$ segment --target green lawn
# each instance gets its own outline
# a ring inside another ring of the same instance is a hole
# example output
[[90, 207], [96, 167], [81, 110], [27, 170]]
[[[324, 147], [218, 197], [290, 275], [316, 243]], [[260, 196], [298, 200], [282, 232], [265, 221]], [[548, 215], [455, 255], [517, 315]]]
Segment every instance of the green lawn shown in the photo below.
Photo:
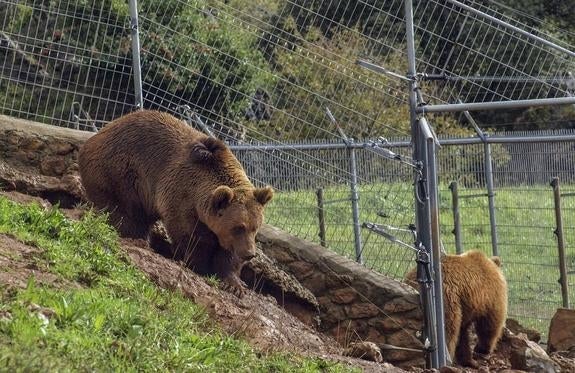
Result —
[[126, 260], [119, 251], [116, 232], [105, 224], [103, 217], [89, 213], [79, 222], [67, 220], [57, 209], [47, 211], [35, 205], [22, 206], [0, 197], [0, 232], [13, 235], [25, 242], [42, 248], [42, 254], [34, 257], [34, 265], [43, 271], [48, 271], [64, 279], [82, 284], [79, 288], [64, 287], [56, 288], [39, 285], [31, 277], [25, 290], [0, 287], [0, 370], [13, 372], [36, 371], [101, 371], [105, 372], [166, 371], [246, 372], [265, 371], [284, 372], [347, 371], [342, 366], [321, 360], [284, 354], [261, 355], [243, 341], [224, 335], [208, 318], [204, 311], [177, 293], [158, 288]]
[[[543, 186], [503, 188], [496, 190], [495, 204], [499, 254], [502, 258], [504, 271], [509, 282], [509, 315], [523, 323], [546, 333], [549, 321], [556, 309], [562, 305], [558, 263], [557, 242], [554, 234], [555, 220], [552, 187]], [[408, 224], [414, 222], [413, 189], [409, 183], [397, 184], [373, 184], [360, 186], [360, 223], [368, 221], [405, 228]], [[319, 235], [317, 200], [314, 190], [291, 192], [278, 192], [266, 212], [266, 221], [303, 238], [319, 243]], [[326, 232], [327, 247], [354, 259], [353, 229], [349, 189], [343, 187], [324, 188]], [[406, 271], [414, 265], [412, 252], [362, 228], [363, 257], [367, 266], [397, 279], [402, 278]], [[461, 198], [459, 203], [460, 209], [463, 250], [476, 248], [492, 254], [488, 204], [488, 200], [485, 196], [477, 198]], [[575, 213], [575, 197], [564, 197], [562, 203], [566, 251], [569, 274], [571, 304], [575, 303]], [[442, 239], [448, 252], [455, 253], [451, 193], [445, 184], [440, 187], [440, 216]], [[486, 194], [485, 190], [465, 189], [460, 186], [459, 195]], [[409, 244], [413, 241], [410, 235], [399, 232], [396, 236]], [[563, 185], [562, 192], [575, 191], [575, 186]], [[385, 217], [378, 216], [381, 211]]]

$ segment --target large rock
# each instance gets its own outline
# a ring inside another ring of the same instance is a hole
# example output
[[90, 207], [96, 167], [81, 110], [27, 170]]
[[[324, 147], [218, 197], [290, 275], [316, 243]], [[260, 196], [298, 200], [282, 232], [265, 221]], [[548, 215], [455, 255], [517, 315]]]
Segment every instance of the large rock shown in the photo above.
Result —
[[319, 305], [315, 296], [306, 288], [292, 275], [282, 270], [273, 259], [266, 255], [262, 250], [258, 248], [256, 255], [253, 259], [246, 264], [242, 270], [241, 279], [252, 289], [257, 292], [273, 296], [279, 304], [290, 313], [309, 326], [317, 328], [320, 324], [319, 311]]
[[62, 207], [69, 208], [73, 207], [83, 199], [83, 191], [77, 173], [77, 165], [76, 158], [79, 147], [91, 134], [8, 117], [0, 115], [0, 188], [7, 191], [16, 191], [43, 198]]
[[74, 174], [67, 174], [61, 177], [57, 177], [34, 174], [33, 172], [21, 171], [16, 167], [0, 159], [0, 189], [7, 191], [15, 191], [42, 198], [47, 200], [64, 208], [72, 208], [83, 200], [83, 189], [79, 177]]
[[575, 310], [573, 309], [559, 308], [556, 312], [551, 321], [549, 329], [548, 342], [548, 352], [561, 351], [568, 351], [575, 348]]
[[536, 373], [559, 373], [561, 370], [557, 363], [552, 360], [541, 346], [540, 346], [535, 342], [529, 340], [525, 334], [521, 333], [516, 335], [505, 329], [504, 334], [501, 342], [505, 344], [509, 347], [509, 359], [511, 364], [511, 368]]
[[517, 321], [513, 319], [509, 318], [506, 321], [506, 327], [515, 334], [523, 333], [527, 336], [530, 341], [539, 342], [541, 339], [541, 333], [536, 330], [522, 325]]

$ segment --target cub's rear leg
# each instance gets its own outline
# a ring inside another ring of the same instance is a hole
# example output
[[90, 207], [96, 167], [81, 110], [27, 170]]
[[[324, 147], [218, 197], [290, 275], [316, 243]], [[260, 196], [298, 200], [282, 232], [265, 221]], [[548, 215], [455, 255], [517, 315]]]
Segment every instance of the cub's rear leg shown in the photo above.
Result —
[[494, 350], [501, 335], [502, 330], [505, 323], [505, 319], [503, 315], [497, 314], [494, 312], [492, 316], [479, 318], [475, 323], [478, 340], [477, 344], [475, 347], [474, 352], [484, 355], [490, 354]]
[[461, 326], [460, 332], [455, 354], [456, 360], [460, 365], [473, 368], [478, 368], [479, 366], [477, 362], [473, 358], [470, 342], [470, 337], [469, 335], [470, 331], [471, 323], [469, 323]]

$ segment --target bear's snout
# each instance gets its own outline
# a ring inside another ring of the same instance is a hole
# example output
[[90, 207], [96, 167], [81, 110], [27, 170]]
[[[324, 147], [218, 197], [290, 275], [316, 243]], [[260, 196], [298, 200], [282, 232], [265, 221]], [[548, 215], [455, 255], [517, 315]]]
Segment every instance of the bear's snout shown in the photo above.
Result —
[[235, 246], [234, 250], [240, 258], [244, 261], [248, 261], [255, 257], [256, 255], [256, 249], [255, 244], [251, 245], [240, 247]]
[[248, 261], [255, 257], [256, 253], [255, 247], [250, 247], [252, 246], [238, 250], [235, 250], [240, 258], [245, 261]]

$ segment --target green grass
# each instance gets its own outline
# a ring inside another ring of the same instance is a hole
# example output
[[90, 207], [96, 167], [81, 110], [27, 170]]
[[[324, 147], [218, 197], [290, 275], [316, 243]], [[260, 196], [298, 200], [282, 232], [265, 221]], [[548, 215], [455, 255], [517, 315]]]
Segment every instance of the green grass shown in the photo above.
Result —
[[[503, 262], [503, 267], [509, 286], [509, 316], [546, 334], [549, 320], [557, 309], [562, 304], [558, 265], [557, 242], [553, 232], [556, 227], [552, 189], [547, 185], [525, 187], [499, 188], [495, 197], [498, 249]], [[405, 228], [408, 224], [414, 222], [413, 188], [409, 183], [399, 184], [373, 184], [360, 186], [360, 223], [368, 221]], [[315, 190], [278, 193], [266, 211], [266, 221], [301, 237], [319, 243], [318, 212]], [[326, 231], [327, 245], [330, 249], [353, 258], [354, 254], [351, 206], [349, 189], [345, 187], [324, 188]], [[367, 266], [397, 279], [402, 279], [406, 271], [414, 265], [412, 252], [362, 228], [363, 256]], [[462, 230], [463, 250], [479, 249], [492, 254], [489, 219], [488, 200], [486, 196], [478, 198], [461, 198], [459, 202]], [[448, 252], [455, 253], [451, 194], [446, 185], [442, 185], [440, 191], [439, 206], [442, 239]], [[575, 273], [575, 213], [575, 197], [564, 197], [562, 201], [568, 270]], [[571, 305], [575, 302], [575, 274], [568, 275]], [[459, 187], [459, 195], [486, 194], [485, 190]], [[404, 242], [411, 243], [412, 239], [408, 234], [392, 232]], [[562, 185], [562, 192], [573, 191], [574, 187], [570, 185]], [[377, 216], [382, 211], [387, 217]]]
[[[286, 372], [345, 371], [350, 369], [323, 360], [284, 354], [261, 355], [243, 341], [223, 334], [208, 318], [202, 309], [177, 293], [158, 288], [120, 254], [116, 232], [104, 223], [104, 217], [89, 213], [79, 222], [67, 220], [56, 208], [47, 211], [36, 205], [20, 205], [0, 197], [0, 232], [12, 234], [23, 241], [44, 249], [32, 259], [40, 270], [52, 272], [66, 280], [81, 283], [81, 287], [64, 286], [57, 288], [40, 285], [31, 277], [25, 290], [0, 288], [0, 369], [6, 371], [122, 371], [173, 371], [246, 372], [263, 371]], [[47, 313], [37, 311], [38, 306]]]

